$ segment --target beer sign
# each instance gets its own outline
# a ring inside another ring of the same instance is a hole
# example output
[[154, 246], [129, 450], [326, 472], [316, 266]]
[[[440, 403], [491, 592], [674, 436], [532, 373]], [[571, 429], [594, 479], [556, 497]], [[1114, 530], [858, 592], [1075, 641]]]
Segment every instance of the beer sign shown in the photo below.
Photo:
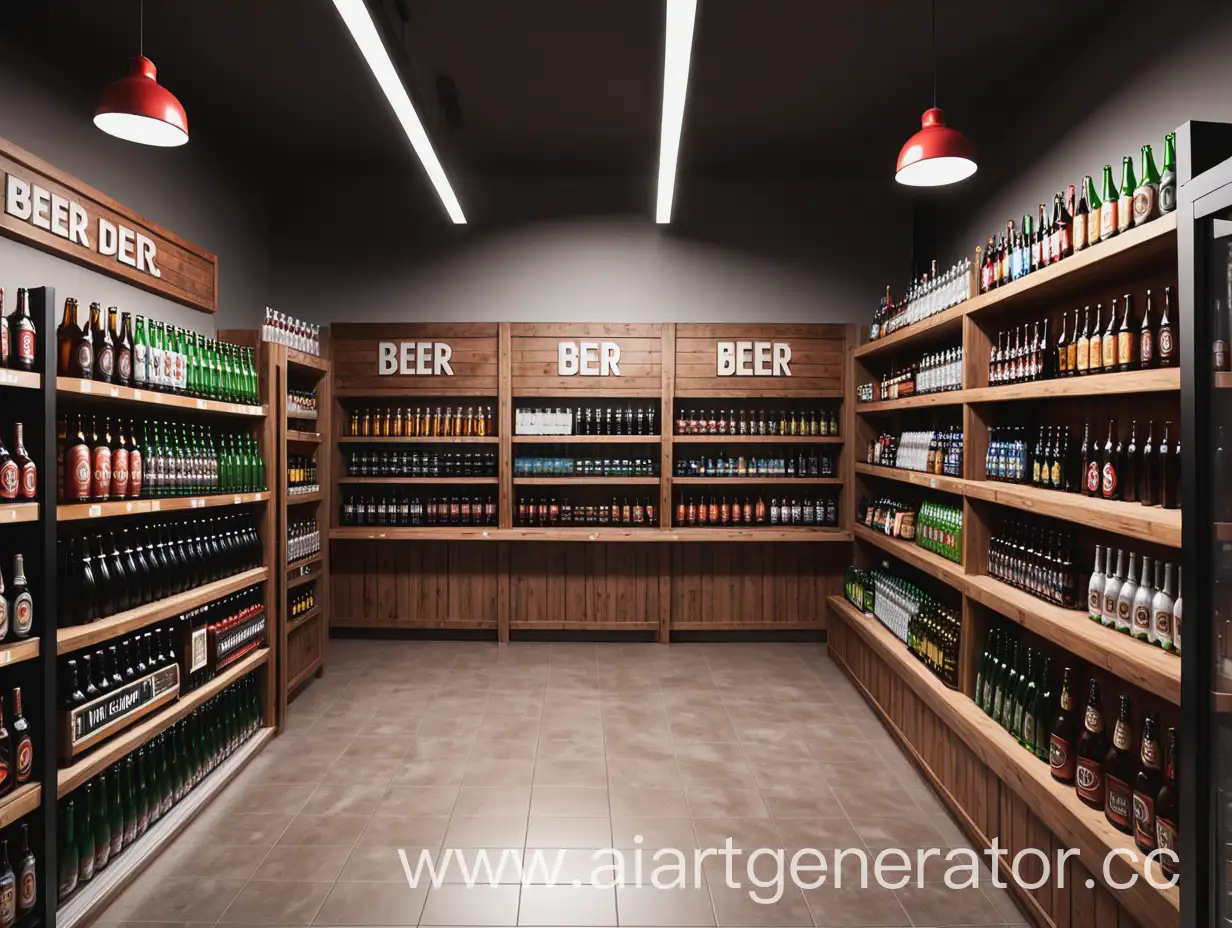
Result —
[[717, 376], [724, 377], [732, 376], [791, 377], [790, 363], [792, 355], [790, 344], [785, 342], [753, 341], [717, 342]]

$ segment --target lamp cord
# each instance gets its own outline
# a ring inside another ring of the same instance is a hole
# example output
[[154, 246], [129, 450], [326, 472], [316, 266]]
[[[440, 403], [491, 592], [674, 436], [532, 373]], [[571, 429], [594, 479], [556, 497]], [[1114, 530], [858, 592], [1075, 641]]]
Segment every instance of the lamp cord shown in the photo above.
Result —
[[937, 92], [937, 63], [936, 40], [936, 0], [932, 0], [931, 7], [931, 26], [933, 97], [933, 107], [936, 108]]
[[139, 54], [144, 55], [143, 43], [144, 35], [144, 0], [139, 0]]

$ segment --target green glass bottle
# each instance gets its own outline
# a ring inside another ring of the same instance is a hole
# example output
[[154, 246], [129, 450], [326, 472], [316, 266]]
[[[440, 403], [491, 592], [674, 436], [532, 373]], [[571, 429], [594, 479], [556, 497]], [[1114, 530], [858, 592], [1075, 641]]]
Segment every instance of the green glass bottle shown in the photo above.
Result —
[[1160, 180], [1159, 189], [1159, 208], [1161, 213], [1171, 212], [1176, 209], [1176, 146], [1175, 133], [1170, 133], [1165, 136], [1163, 169]]
[[1100, 214], [1100, 240], [1106, 240], [1118, 234], [1119, 228], [1118, 205], [1119, 193], [1113, 181], [1112, 167], [1109, 163], [1103, 166], [1103, 186], [1102, 202]]
[[100, 773], [96, 781], [97, 789], [94, 813], [94, 849], [95, 859], [94, 868], [96, 873], [104, 869], [109, 862], [111, 849], [110, 818], [107, 805], [107, 786], [106, 773]]
[[249, 402], [254, 405], [259, 404], [259, 392], [258, 377], [255, 365], [254, 352], [252, 348], [247, 348], [247, 363], [249, 378]]
[[135, 328], [133, 338], [133, 387], [139, 389], [148, 388], [150, 384], [148, 369], [149, 347], [144, 317], [138, 314], [135, 319]]
[[1032, 712], [1034, 731], [1034, 751], [1036, 758], [1046, 763], [1050, 761], [1051, 726], [1056, 712], [1053, 703], [1051, 658], [1045, 657], [1037, 685], [1036, 697]]
[[990, 660], [990, 650], [995, 649], [996, 635], [996, 629], [991, 629], [985, 643], [985, 648], [982, 653], [978, 667], [974, 693], [974, 701], [982, 708], [984, 701], [983, 696], [985, 684], [988, 679], [988, 672]]
[[1159, 216], [1159, 193], [1160, 177], [1153, 158], [1152, 147], [1145, 143], [1141, 148], [1141, 175], [1133, 195], [1133, 226], [1139, 226]]
[[1004, 715], [1005, 707], [1009, 700], [1007, 692], [1011, 674], [1011, 669], [1016, 659], [1016, 643], [1010, 641], [1004, 651], [1003, 661], [999, 669], [994, 692], [993, 709], [992, 718], [1000, 724]]
[[1137, 186], [1132, 156], [1123, 156], [1122, 177], [1118, 202], [1118, 232], [1124, 232], [1133, 225], [1133, 202], [1134, 192]]
[[86, 783], [83, 789], [82, 814], [77, 830], [78, 868], [78, 879], [79, 885], [87, 883], [93, 878], [95, 858], [94, 847], [93, 800], [93, 783]]
[[146, 774], [146, 756], [144, 747], [138, 749], [134, 763], [134, 772], [136, 779], [136, 793], [137, 831], [136, 836], [139, 840], [145, 833], [149, 826], [150, 804], [150, 794]]
[[79, 874], [78, 852], [75, 831], [75, 799], [70, 795], [61, 805], [59, 814], [60, 826], [59, 846], [57, 855], [58, 861], [58, 900], [62, 903], [77, 889]]
[[133, 757], [131, 753], [124, 761], [124, 823], [123, 827], [124, 845], [127, 849], [137, 838], [137, 830], [139, 817], [135, 779]]
[[193, 759], [190, 747], [189, 730], [190, 732], [189, 721], [187, 718], [181, 721], [179, 753], [180, 753], [180, 770], [181, 774], [180, 793], [181, 798], [189, 792], [195, 784]]
[[261, 491], [267, 490], [268, 486], [265, 462], [261, 454], [255, 438], [250, 438], [252, 449], [252, 453], [255, 464], [256, 471], [255, 488]]
[[1035, 655], [1034, 651], [1028, 649], [1026, 671], [1020, 679], [1013, 722], [1013, 733], [1021, 745], [1029, 750], [1034, 750], [1033, 731], [1031, 737], [1031, 741], [1027, 741], [1026, 730], [1026, 721], [1030, 714], [1036, 688], [1035, 676], [1036, 672]]
[[170, 767], [168, 761], [168, 752], [167, 743], [170, 736], [165, 732], [158, 737], [158, 754], [160, 789], [160, 817], [166, 815], [171, 809], [173, 802], [173, 792]]
[[1086, 222], [1087, 246], [1092, 245], [1100, 241], [1102, 220], [1101, 216], [1102, 202], [1096, 190], [1095, 183], [1092, 177], [1087, 175], [1085, 179], [1086, 187], [1086, 198], [1088, 202], [1089, 213]]
[[108, 798], [109, 824], [111, 847], [111, 858], [116, 857], [124, 848], [124, 820], [122, 786], [122, 766], [118, 762], [110, 768], [111, 793]]

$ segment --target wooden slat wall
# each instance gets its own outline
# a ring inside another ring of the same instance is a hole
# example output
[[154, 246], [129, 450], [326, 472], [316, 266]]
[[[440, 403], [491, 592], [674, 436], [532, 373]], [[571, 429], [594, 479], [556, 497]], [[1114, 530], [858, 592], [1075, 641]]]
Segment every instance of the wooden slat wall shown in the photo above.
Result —
[[318, 614], [315, 618], [308, 620], [290, 632], [287, 641], [286, 665], [287, 681], [297, 681], [306, 670], [316, 664], [321, 655], [319, 643], [320, 631], [324, 618]]
[[549, 543], [526, 543], [509, 546], [510, 602], [510, 627], [544, 630], [576, 629], [593, 630], [659, 630], [659, 553], [657, 545], [617, 543], [565, 545]]
[[[492, 324], [345, 324], [332, 326], [331, 333], [335, 392], [358, 391], [401, 391], [409, 399], [419, 396], [496, 396], [498, 387], [498, 325]], [[378, 344], [382, 341], [429, 341], [448, 342], [452, 350], [450, 364], [454, 376], [379, 375], [378, 370]]]
[[[662, 326], [658, 324], [511, 324], [511, 375], [513, 396], [606, 396], [611, 398], [661, 395]], [[558, 376], [558, 342], [583, 341], [612, 341], [620, 346], [620, 376]]]
[[[973, 841], [986, 847], [995, 836], [1008, 853], [1007, 860], [1026, 847], [1048, 851], [1054, 863], [1063, 843], [1042, 823], [1026, 802], [991, 770], [966, 745], [857, 634], [840, 619], [828, 631], [829, 653], [850, 675], [937, 788], [943, 799]], [[1056, 875], [1037, 891], [1026, 891], [1007, 881], [1019, 904], [1040, 928], [1140, 928], [1130, 911], [1119, 904], [1115, 895], [1096, 878], [1091, 889], [1085, 883], [1092, 875], [1078, 860], [1067, 860], [1064, 889], [1058, 887]], [[1022, 867], [1026, 882], [1038, 877], [1038, 870]]]
[[[814, 397], [843, 395], [846, 328], [841, 325], [756, 324], [745, 326], [703, 324], [677, 324], [676, 329], [675, 380], [677, 396], [747, 397], [752, 396]], [[786, 342], [791, 346], [790, 377], [717, 376], [717, 342], [737, 340]]]

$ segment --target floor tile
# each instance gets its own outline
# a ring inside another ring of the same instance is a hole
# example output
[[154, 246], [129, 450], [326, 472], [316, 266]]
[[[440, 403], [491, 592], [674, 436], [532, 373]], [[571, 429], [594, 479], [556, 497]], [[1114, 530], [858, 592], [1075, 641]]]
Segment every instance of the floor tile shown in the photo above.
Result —
[[459, 795], [459, 787], [451, 786], [435, 786], [431, 787], [389, 787], [374, 813], [378, 815], [413, 816], [449, 816], [453, 811]]
[[291, 822], [277, 842], [281, 845], [309, 845], [313, 846], [330, 845], [352, 847], [369, 822], [369, 817], [364, 815], [316, 815], [302, 813]]
[[782, 895], [777, 901], [764, 903], [755, 901], [750, 892], [763, 899], [774, 899], [776, 889], [762, 889], [746, 885], [736, 888], [711, 883], [709, 888], [718, 926], [761, 926], [783, 926], [790, 928], [812, 928], [814, 922], [801, 891], [790, 885], [784, 887]]
[[1002, 920], [1001, 915], [979, 888], [951, 889], [941, 882], [920, 887], [912, 885], [894, 892], [913, 925], [922, 926], [979, 926], [999, 924]]
[[612, 838], [610, 820], [606, 817], [544, 817], [530, 816], [525, 845], [532, 847], [594, 848], [599, 847], [610, 847]]
[[617, 913], [620, 926], [677, 926], [684, 928], [704, 928], [717, 924], [709, 891], [705, 886], [679, 889], [658, 889], [652, 886], [623, 886], [616, 889]]
[[592, 817], [610, 815], [608, 790], [603, 788], [549, 786], [536, 786], [532, 788], [531, 816]]
[[397, 883], [373, 882], [336, 882], [318, 912], [314, 924], [322, 926], [411, 926], [419, 924], [420, 916], [430, 891], [427, 887], [410, 888], [405, 881]]
[[135, 884], [123, 893], [110, 908], [121, 919], [146, 922], [152, 921], [173, 922], [216, 921], [245, 886], [244, 881], [209, 879], [161, 879], [155, 884]]
[[765, 803], [757, 790], [748, 788], [722, 785], [724, 786], [691, 786], [686, 788], [685, 792], [690, 812], [694, 817], [707, 818], [751, 818], [770, 817]]
[[415, 847], [422, 846], [439, 847], [444, 839], [450, 819], [445, 817], [374, 815], [359, 836], [358, 844], [362, 846]]
[[469, 763], [468, 758], [426, 758], [416, 757], [402, 761], [393, 775], [389, 785], [398, 787], [402, 786], [437, 787], [461, 785]]
[[518, 925], [535, 926], [559, 926], [563, 928], [598, 928], [617, 925], [616, 914], [616, 893], [614, 889], [586, 885], [578, 887], [564, 886], [527, 885], [522, 887]]
[[513, 787], [478, 787], [464, 786], [460, 789], [454, 809], [454, 814], [472, 816], [517, 816], [529, 814], [531, 791], [529, 784], [525, 786]]
[[445, 837], [445, 845], [455, 847], [524, 847], [527, 830], [527, 816], [454, 816], [450, 821]]
[[443, 885], [430, 890], [421, 917], [421, 924], [439, 926], [513, 926], [518, 924], [519, 899], [523, 886], [483, 886]]
[[311, 923], [332, 887], [332, 882], [254, 882], [247, 884], [230, 904], [219, 921], [224, 924], [307, 925]]
[[538, 787], [607, 787], [607, 767], [604, 761], [598, 758], [577, 760], [553, 758], [543, 758], [536, 761], [533, 774], [533, 786]]
[[380, 802], [384, 793], [384, 786], [369, 784], [328, 784], [322, 783], [307, 800], [302, 811], [312, 814], [353, 814], [368, 815], [372, 813]]
[[326, 845], [322, 846], [278, 846], [271, 849], [251, 878], [255, 881], [298, 882], [331, 882], [337, 879], [351, 853], [351, 847]]
[[651, 848], [678, 848], [686, 851], [698, 846], [692, 820], [685, 817], [624, 817], [612, 818], [612, 847], [627, 849], [640, 847]]
[[[406, 878], [399, 852], [400, 849], [407, 854], [408, 864], [414, 869], [418, 864], [420, 853], [426, 849], [417, 847], [401, 847], [367, 846], [360, 844], [352, 850], [338, 878], [339, 882], [395, 882], [406, 885]], [[439, 852], [436, 846], [428, 849], [433, 861]]]
[[[812, 912], [816, 925], [826, 928], [906, 928], [913, 924], [893, 891], [871, 883], [865, 887], [855, 885], [838, 888], [828, 884], [815, 890], [805, 890], [804, 895]], [[944, 923], [929, 922], [930, 928]]]

